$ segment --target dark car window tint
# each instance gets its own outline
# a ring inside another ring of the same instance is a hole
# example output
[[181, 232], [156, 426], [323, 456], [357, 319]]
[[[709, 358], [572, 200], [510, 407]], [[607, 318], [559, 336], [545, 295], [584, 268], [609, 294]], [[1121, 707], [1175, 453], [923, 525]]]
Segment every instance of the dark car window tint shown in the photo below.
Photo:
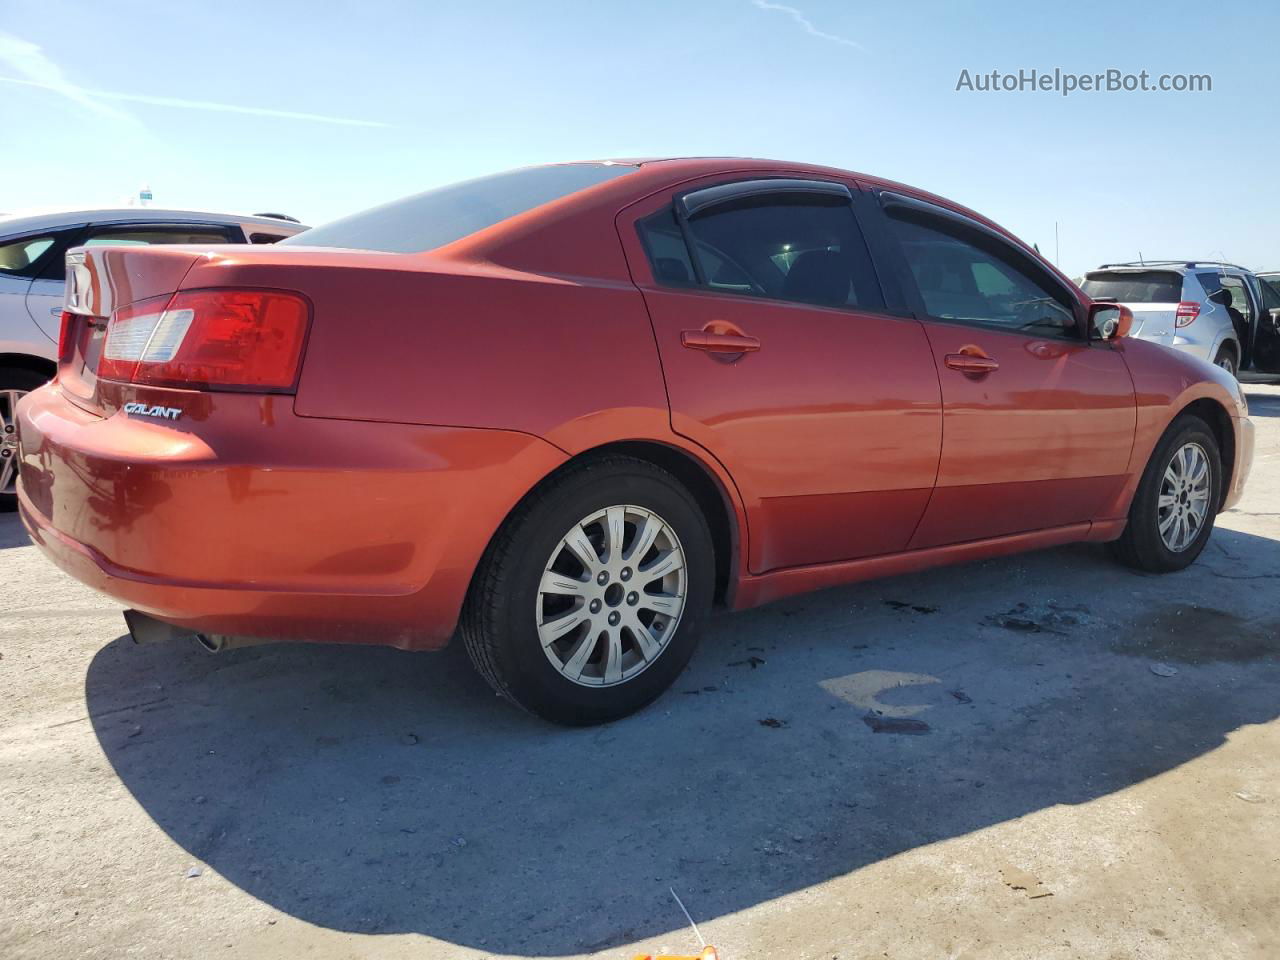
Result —
[[1060, 294], [1044, 286], [994, 252], [953, 234], [918, 223], [890, 217], [890, 221], [900, 242], [928, 313], [937, 318], [977, 323], [1042, 335], [1076, 336], [1076, 324], [1074, 312], [1060, 300]]
[[622, 164], [586, 163], [545, 166], [516, 170], [446, 186], [388, 203], [286, 238], [281, 244], [333, 247], [399, 253], [425, 252], [458, 240], [524, 212], [635, 171], [635, 166]]
[[1109, 298], [1121, 303], [1176, 303], [1182, 301], [1182, 277], [1179, 273], [1170, 271], [1096, 271], [1088, 273], [1081, 287], [1086, 294], [1093, 298]]
[[686, 286], [695, 283], [695, 275], [684, 238], [674, 214], [673, 208], [669, 207], [643, 220], [638, 225], [639, 233], [656, 280], [660, 283], [673, 286]]
[[[847, 199], [790, 195], [786, 197], [755, 197], [735, 204], [719, 206], [691, 218], [688, 224], [706, 286], [716, 291], [816, 304], [880, 309], [885, 305], [867, 249]], [[672, 212], [667, 210], [642, 222], [641, 231], [658, 282], [679, 286], [693, 282], [694, 272]]]
[[1222, 288], [1221, 274], [1214, 272], [1202, 272], [1195, 275], [1203, 290], [1206, 297], [1211, 296]]

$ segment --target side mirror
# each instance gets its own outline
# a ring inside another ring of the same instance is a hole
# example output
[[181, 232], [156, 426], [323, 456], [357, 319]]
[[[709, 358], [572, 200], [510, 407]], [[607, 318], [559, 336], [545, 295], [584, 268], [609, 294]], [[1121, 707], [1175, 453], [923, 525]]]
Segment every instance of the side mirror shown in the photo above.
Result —
[[1096, 302], [1091, 305], [1089, 313], [1089, 330], [1091, 339], [1110, 340], [1118, 339], [1128, 336], [1132, 328], [1134, 320], [1132, 312], [1128, 307], [1112, 303]]

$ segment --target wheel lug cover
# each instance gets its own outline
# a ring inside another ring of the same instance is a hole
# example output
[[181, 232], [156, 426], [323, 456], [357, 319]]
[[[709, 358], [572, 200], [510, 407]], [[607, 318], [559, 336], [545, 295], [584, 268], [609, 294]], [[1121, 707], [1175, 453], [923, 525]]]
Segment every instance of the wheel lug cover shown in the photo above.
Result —
[[630, 580], [632, 575], [632, 570], [628, 567], [623, 569], [620, 575], [620, 579], [625, 582]]
[[633, 591], [628, 595], [627, 600], [628, 605], [635, 606], [638, 602], [638, 593]]
[[620, 614], [616, 611], [612, 611], [608, 617], [608, 621], [611, 626], [616, 626], [620, 621]]
[[608, 572], [603, 571], [598, 574], [597, 579], [597, 583], [602, 586], [608, 583], [609, 579]]
[[601, 601], [599, 599], [591, 600], [589, 607], [590, 612], [594, 614], [599, 613], [602, 607]]

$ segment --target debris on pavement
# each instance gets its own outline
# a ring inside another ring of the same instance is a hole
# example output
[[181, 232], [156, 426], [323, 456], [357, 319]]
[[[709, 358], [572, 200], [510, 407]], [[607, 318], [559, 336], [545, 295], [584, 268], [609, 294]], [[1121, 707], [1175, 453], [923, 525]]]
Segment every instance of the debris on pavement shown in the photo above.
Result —
[[1259, 794], [1246, 791], [1241, 791], [1234, 794], [1239, 800], [1254, 804], [1266, 802], [1266, 798]]
[[1006, 864], [1000, 868], [1001, 877], [1004, 883], [1012, 889], [1024, 891], [1029, 899], [1036, 899], [1053, 895], [1051, 891], [1047, 888], [1033, 875], [1016, 867]]
[[185, 878], [195, 878], [202, 875], [202, 869], [198, 866], [192, 866], [186, 871]]
[[758, 720], [759, 724], [766, 727], [777, 729], [783, 728], [787, 726], [787, 722], [771, 716]]
[[971, 704], [973, 701], [971, 697], [962, 690], [956, 690], [950, 691], [951, 696], [957, 700], [960, 704]]
[[1150, 665], [1150, 671], [1157, 676], [1168, 678], [1178, 675], [1178, 668], [1166, 663], [1160, 662]]
[[910, 717], [897, 717], [883, 716], [873, 712], [864, 715], [863, 720], [873, 733], [885, 733], [915, 735], [921, 735], [931, 732], [931, 727], [926, 722]]
[[913, 604], [906, 602], [894, 600], [884, 600], [885, 605], [897, 610], [909, 610], [923, 614], [932, 614], [938, 611], [937, 607], [927, 605]]
[[1090, 624], [1094, 620], [1085, 606], [1064, 606], [1050, 601], [1042, 607], [1034, 608], [1023, 602], [1018, 603], [1003, 614], [994, 614], [985, 618], [985, 622], [1016, 632], [1037, 633], [1049, 633], [1066, 636], [1065, 628]]
[[745, 660], [734, 661], [727, 664], [729, 666], [744, 666], [749, 665], [753, 670], [767, 662], [765, 659], [754, 655], [750, 655]]

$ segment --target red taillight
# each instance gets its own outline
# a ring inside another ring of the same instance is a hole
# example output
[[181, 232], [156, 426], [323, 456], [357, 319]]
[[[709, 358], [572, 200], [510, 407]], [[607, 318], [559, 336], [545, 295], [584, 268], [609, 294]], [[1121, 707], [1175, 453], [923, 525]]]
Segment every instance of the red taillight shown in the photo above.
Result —
[[277, 291], [210, 289], [179, 292], [173, 295], [142, 301], [116, 311], [110, 319], [97, 376], [141, 384], [164, 386], [284, 390], [294, 386], [310, 316], [307, 302], [299, 295]]
[[71, 358], [73, 334], [72, 333], [76, 315], [65, 310], [61, 313], [58, 346], [58, 363], [68, 362]]
[[1189, 325], [1198, 317], [1201, 307], [1199, 303], [1194, 301], [1184, 301], [1177, 305], [1175, 316], [1175, 327], [1183, 327]]

